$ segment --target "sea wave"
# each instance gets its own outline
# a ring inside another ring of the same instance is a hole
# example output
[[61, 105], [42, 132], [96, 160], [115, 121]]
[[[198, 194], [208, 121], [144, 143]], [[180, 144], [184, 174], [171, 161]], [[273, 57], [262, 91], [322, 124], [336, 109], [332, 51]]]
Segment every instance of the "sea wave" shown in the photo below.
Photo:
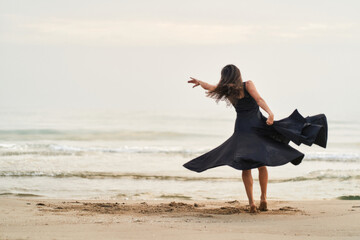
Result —
[[46, 129], [11, 129], [7, 130], [0, 130], [0, 134], [3, 140], [60, 140], [83, 141], [92, 141], [101, 140], [105, 141], [118, 140], [146, 140], [169, 139], [181, 139], [187, 137], [216, 137], [217, 135], [206, 133], [191, 133], [171, 131], [152, 131], [130, 130], [123, 130], [119, 129], [109, 130], [68, 130]]
[[[88, 171], [78, 172], [53, 172], [31, 171], [0, 171], [0, 177], [40, 177], [63, 178], [74, 178], [97, 179], [122, 179], [147, 180], [170, 181], [241, 181], [241, 177], [191, 177], [187, 176], [165, 175], [152, 175], [137, 173], [127, 173], [105, 172], [92, 172]], [[268, 181], [271, 183], [298, 182], [307, 181], [312, 181], [333, 180], [337, 181], [354, 180], [360, 180], [360, 168], [359, 170], [337, 171], [333, 170], [321, 171], [315, 171], [311, 172], [307, 175], [289, 178], [271, 179]]]
[[125, 145], [114, 148], [100, 147], [84, 147], [67, 145], [59, 144], [0, 144], [0, 156], [28, 155], [43, 155], [48, 156], [55, 155], [69, 155], [76, 154], [80, 155], [83, 153], [132, 153], [160, 154], [164, 153], [169, 154], [180, 154], [184, 155], [193, 154], [197, 154], [202, 153], [208, 150], [203, 148], [191, 149], [185, 149], [184, 147], [168, 146], [129, 146]]
[[28, 193], [18, 193], [6, 192], [2, 192], [4, 193], [0, 193], [0, 196], [9, 196], [24, 197], [42, 197], [43, 195], [34, 194]]
[[[0, 144], [0, 156], [19, 156], [23, 155], [50, 156], [56, 156], [79, 155], [96, 153], [115, 154], [127, 153], [128, 154], [160, 154], [180, 155], [189, 156], [202, 154], [212, 149], [208, 148], [186, 148], [182, 146], [127, 146], [127, 145], [116, 147], [85, 147], [60, 144], [24, 143], [26, 144]], [[305, 161], [317, 161], [340, 162], [360, 162], [360, 154], [356, 153], [328, 152], [313, 152], [305, 154]]]
[[94, 147], [75, 147], [63, 145], [51, 145], [50, 148], [55, 151], [72, 152], [91, 152], [114, 153], [157, 153], [180, 154], [190, 154], [201, 153], [207, 150], [202, 149], [184, 149], [183, 147], [159, 146], [127, 146], [127, 145], [116, 148]]
[[345, 153], [339, 152], [312, 152], [314, 153], [309, 153], [305, 154], [305, 160], [308, 161], [320, 161], [339, 162], [360, 162], [360, 154], [358, 153], [353, 153], [349, 152]]
[[[87, 147], [63, 144], [39, 143], [19, 143], [15, 144], [0, 144], [0, 156], [19, 156], [23, 155], [44, 156], [61, 156], [74, 155], [78, 156], [86, 154], [95, 154], [99, 153], [106, 154], [163, 154], [175, 155], [192, 156], [199, 155], [211, 150], [209, 147], [197, 147], [187, 148], [183, 146], [131, 146], [125, 145], [117, 147], [93, 147], [89, 146]], [[360, 162], [360, 154], [355, 152], [311, 152], [305, 154], [305, 157], [304, 161], [317, 161], [340, 162]]]

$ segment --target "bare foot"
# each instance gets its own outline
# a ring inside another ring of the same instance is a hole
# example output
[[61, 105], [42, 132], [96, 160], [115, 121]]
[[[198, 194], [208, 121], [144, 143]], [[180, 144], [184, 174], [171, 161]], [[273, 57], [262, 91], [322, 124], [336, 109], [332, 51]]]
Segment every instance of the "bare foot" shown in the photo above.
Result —
[[250, 211], [248, 212], [252, 213], [256, 213], [257, 212], [257, 208], [256, 205], [251, 205], [250, 207]]
[[267, 202], [265, 201], [261, 201], [260, 203], [259, 210], [262, 211], [268, 211], [267, 204]]

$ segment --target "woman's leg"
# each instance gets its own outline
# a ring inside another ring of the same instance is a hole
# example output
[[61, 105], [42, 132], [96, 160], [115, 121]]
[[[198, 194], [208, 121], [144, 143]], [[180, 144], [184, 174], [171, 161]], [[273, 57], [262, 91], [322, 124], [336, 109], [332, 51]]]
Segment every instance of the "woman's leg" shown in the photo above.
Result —
[[268, 172], [266, 166], [264, 166], [258, 168], [259, 172], [259, 181], [261, 189], [261, 198], [260, 205], [259, 209], [262, 211], [266, 211], [267, 209], [267, 199], [266, 201], [267, 195], [267, 190], [268, 176]]
[[256, 211], [256, 207], [253, 196], [253, 179], [252, 177], [251, 170], [243, 170], [242, 172], [242, 176], [243, 182], [245, 186], [245, 188], [249, 202], [250, 208], [250, 212], [254, 212]]

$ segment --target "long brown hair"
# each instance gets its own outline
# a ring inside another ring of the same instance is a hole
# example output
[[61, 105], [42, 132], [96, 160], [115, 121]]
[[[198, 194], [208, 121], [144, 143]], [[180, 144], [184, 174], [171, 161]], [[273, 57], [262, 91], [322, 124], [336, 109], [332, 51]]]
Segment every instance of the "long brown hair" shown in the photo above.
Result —
[[235, 65], [229, 64], [224, 67], [221, 71], [221, 77], [219, 82], [217, 86], [213, 91], [209, 91], [206, 96], [213, 98], [218, 102], [222, 100], [226, 101], [227, 105], [231, 105], [229, 104], [235, 105], [237, 101], [237, 99], [244, 97], [243, 83], [240, 71]]

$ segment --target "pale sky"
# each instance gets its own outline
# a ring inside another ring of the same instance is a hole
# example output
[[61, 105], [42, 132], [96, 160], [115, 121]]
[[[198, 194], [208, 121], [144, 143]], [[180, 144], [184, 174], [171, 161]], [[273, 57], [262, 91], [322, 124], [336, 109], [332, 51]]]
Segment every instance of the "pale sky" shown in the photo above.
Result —
[[360, 0], [314, 0], [291, 1], [287, 0], [201, 1], [149, 1], [71, 0], [33, 1], [0, 0], [0, 108], [100, 109], [129, 110], [182, 111], [230, 111], [222, 104], [216, 105], [213, 100], [204, 97], [205, 93], [199, 88], [192, 89], [186, 82], [190, 76], [212, 83], [218, 83], [222, 66], [231, 63], [239, 67], [245, 80], [251, 79], [274, 112], [290, 113], [297, 107], [304, 115], [324, 113], [335, 119], [360, 118], [359, 103], [360, 74], [358, 70], [360, 53]]

